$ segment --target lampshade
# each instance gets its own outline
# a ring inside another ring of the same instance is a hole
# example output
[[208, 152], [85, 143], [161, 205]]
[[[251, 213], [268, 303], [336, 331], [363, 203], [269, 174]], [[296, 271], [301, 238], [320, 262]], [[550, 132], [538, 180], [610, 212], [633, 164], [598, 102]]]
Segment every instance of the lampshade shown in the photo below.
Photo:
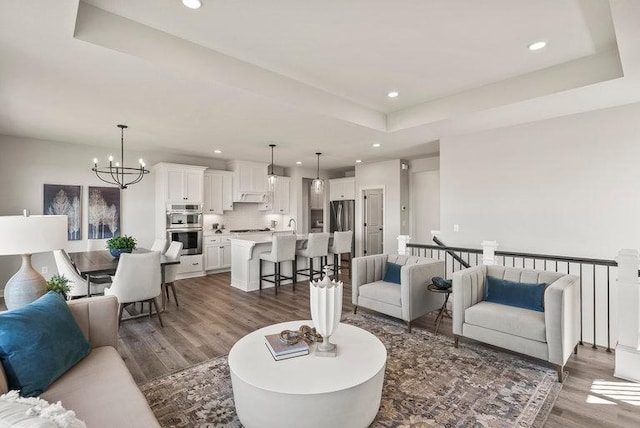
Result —
[[30, 254], [45, 252], [63, 248], [67, 242], [67, 228], [68, 223], [67, 216], [61, 215], [33, 215], [31, 216], [0, 216], [0, 237], [0, 255], [7, 255]]

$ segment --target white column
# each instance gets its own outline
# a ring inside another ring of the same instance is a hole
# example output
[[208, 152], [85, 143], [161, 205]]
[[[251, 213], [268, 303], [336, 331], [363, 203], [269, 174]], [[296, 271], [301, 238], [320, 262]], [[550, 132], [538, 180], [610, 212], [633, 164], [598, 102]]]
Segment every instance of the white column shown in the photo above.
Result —
[[618, 254], [616, 260], [618, 264], [617, 292], [618, 296], [618, 341], [615, 351], [615, 367], [614, 376], [620, 378], [640, 383], [640, 283], [638, 277], [638, 270], [640, 266], [640, 256], [637, 250], [623, 249]]
[[496, 261], [495, 252], [498, 247], [498, 243], [495, 241], [482, 241], [481, 245], [483, 249], [483, 254], [482, 261], [483, 265], [495, 265]]
[[398, 243], [398, 254], [401, 255], [406, 255], [408, 254], [407, 249], [407, 243], [410, 241], [411, 237], [407, 235], [400, 235], [397, 237]]

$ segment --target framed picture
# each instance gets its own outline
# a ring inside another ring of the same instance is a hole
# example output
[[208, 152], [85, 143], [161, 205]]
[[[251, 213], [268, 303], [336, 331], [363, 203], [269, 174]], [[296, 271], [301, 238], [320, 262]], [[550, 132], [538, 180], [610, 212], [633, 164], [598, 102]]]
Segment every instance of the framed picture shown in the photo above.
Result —
[[44, 184], [43, 199], [43, 215], [66, 215], [68, 218], [68, 240], [82, 240], [81, 231], [82, 218], [81, 214], [82, 208], [82, 186], [78, 185], [66, 185]]
[[88, 213], [88, 239], [107, 239], [120, 235], [120, 188], [114, 187], [97, 187], [89, 186]]

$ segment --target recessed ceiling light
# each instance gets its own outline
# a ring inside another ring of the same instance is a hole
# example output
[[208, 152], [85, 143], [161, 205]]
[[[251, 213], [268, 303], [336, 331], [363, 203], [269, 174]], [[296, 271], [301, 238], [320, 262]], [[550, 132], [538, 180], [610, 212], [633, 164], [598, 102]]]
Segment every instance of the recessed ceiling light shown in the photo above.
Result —
[[395, 98], [399, 96], [399, 92], [395, 91], [391, 91], [387, 94], [389, 98]]
[[361, 163], [363, 161], [359, 159], [354, 162], [358, 163]]
[[183, 5], [191, 9], [196, 9], [200, 8], [202, 4], [200, 0], [182, 0]]
[[219, 154], [223, 152], [220, 150], [214, 150], [214, 153]]
[[381, 147], [381, 144], [379, 143], [374, 143], [372, 146], [375, 148]]
[[298, 165], [301, 165], [302, 163], [302, 161], [296, 161], [297, 166]]
[[531, 43], [528, 47], [528, 49], [532, 51], [536, 51], [544, 48], [545, 46], [546, 48], [547, 42], [545, 41], [536, 41], [538, 42]]

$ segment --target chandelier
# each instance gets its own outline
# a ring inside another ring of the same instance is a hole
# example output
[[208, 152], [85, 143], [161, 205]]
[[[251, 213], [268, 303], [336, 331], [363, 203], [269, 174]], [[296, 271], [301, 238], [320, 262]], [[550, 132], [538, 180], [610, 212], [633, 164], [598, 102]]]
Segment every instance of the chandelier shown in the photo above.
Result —
[[[119, 186], [121, 189], [125, 189], [130, 185], [137, 183], [142, 180], [143, 176], [151, 171], [145, 169], [144, 159], [139, 159], [139, 167], [124, 167], [124, 130], [129, 126], [120, 124], [116, 126], [121, 129], [121, 153], [120, 162], [113, 162], [113, 156], [109, 156], [109, 167], [98, 168], [98, 159], [94, 157], [94, 166], [92, 170], [100, 180], [106, 183]], [[122, 167], [120, 164], [122, 161]]]
[[275, 189], [276, 184], [277, 180], [277, 176], [274, 172], [274, 148], [277, 146], [274, 144], [268, 144], [271, 149], [271, 158], [270, 171], [267, 177], [267, 181], [268, 189], [269, 192], [273, 192]]
[[317, 158], [317, 176], [312, 182], [312, 187], [313, 191], [317, 194], [321, 194], [323, 192], [324, 184], [324, 180], [320, 179], [319, 176], [319, 167], [320, 155], [323, 154], [318, 152], [317, 154], [316, 152]]

